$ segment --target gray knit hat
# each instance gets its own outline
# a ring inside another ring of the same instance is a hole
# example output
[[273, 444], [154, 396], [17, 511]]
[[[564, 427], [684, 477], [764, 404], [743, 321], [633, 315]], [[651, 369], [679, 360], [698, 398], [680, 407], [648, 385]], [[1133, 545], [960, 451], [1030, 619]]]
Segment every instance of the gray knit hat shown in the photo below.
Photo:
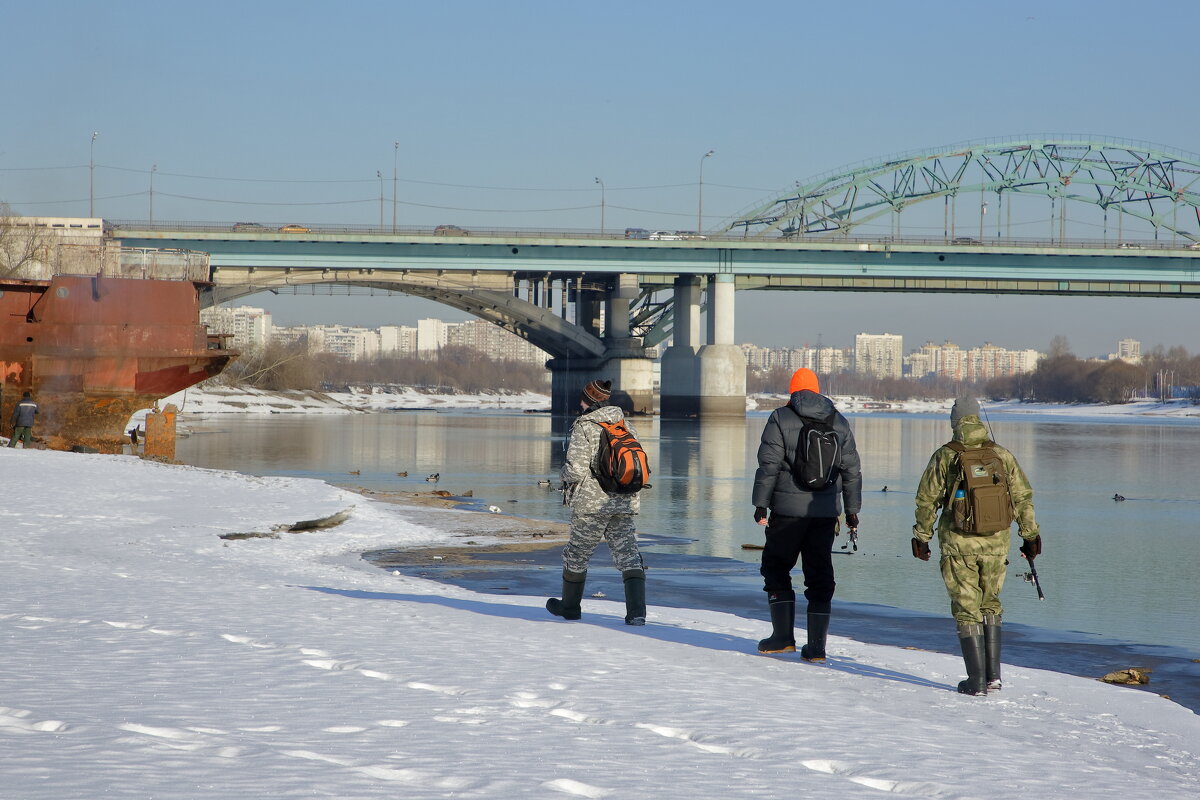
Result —
[[957, 399], [954, 404], [951, 410], [951, 422], [952, 428], [957, 428], [962, 419], [967, 416], [974, 416], [979, 417], [980, 413], [980, 407], [978, 402], [974, 397], [965, 396]]

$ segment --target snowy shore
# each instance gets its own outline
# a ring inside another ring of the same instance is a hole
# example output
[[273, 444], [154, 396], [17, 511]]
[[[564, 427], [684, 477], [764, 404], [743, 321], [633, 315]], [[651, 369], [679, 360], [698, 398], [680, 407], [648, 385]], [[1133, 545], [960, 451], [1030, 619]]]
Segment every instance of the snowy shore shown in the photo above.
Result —
[[[534, 393], [438, 394], [405, 387], [355, 392], [269, 392], [246, 388], [206, 386], [191, 388], [163, 400], [159, 405], [174, 404], [185, 415], [203, 415], [237, 413], [275, 414], [288, 413], [338, 414], [389, 410], [486, 408], [545, 412], [550, 410], [550, 395]], [[1066, 418], [1118, 420], [1123, 417], [1150, 418], [1200, 418], [1200, 407], [1187, 400], [1173, 400], [1165, 403], [1149, 399], [1141, 399], [1124, 405], [1027, 403], [1015, 401], [983, 402], [988, 414], [1028, 414], [1060, 416]], [[948, 414], [953, 400], [879, 401], [868, 397], [836, 395], [832, 397], [842, 413], [905, 413]], [[786, 402], [786, 395], [755, 394], [749, 397], [748, 407], [770, 410]]]
[[[1200, 791], [1200, 721], [1194, 713], [1155, 695], [1037, 669], [1008, 666], [1004, 692], [979, 699], [956, 694], [961, 658], [831, 637], [831, 660], [823, 667], [754, 653], [763, 622], [711, 611], [655, 608], [647, 628], [628, 628], [618, 603], [588, 597], [582, 622], [568, 623], [545, 614], [542, 596], [488, 596], [371, 566], [358, 556], [369, 549], [446, 544], [466, 525], [480, 544], [498, 540], [479, 514], [391, 505], [306, 479], [256, 477], [107, 456], [3, 448], [0, 456], [8, 481], [3, 507], [6, 546], [0, 553], [0, 721], [5, 777], [0, 796], [27, 800], [101, 797], [205, 799], [276, 796], [353, 798], [757, 797], [875, 798], [885, 791], [913, 797], [1192, 798]], [[336, 528], [298, 533], [274, 531], [279, 526], [347, 510], [350, 520]], [[223, 539], [222, 534], [273, 534], [280, 538]]]

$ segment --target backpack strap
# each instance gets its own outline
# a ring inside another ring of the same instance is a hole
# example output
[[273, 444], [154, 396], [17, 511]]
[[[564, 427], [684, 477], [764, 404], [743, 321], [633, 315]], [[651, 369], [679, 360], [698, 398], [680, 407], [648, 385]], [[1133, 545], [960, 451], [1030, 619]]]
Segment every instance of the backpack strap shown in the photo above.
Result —
[[961, 454], [967, 449], [965, 445], [956, 440], [952, 440], [943, 446], [955, 452], [956, 456], [953, 462], [950, 466], [955, 470], [955, 476], [954, 480], [947, 480], [943, 502], [943, 508], [949, 510], [951, 506], [954, 496], [959, 484], [963, 482], [963, 478], [961, 462]]
[[[821, 422], [833, 428], [837, 413], [836, 407], [824, 420], [817, 418], [805, 417], [793, 406], [789, 403], [783, 407], [792, 411], [800, 419], [802, 424], [813, 421]], [[786, 442], [785, 440], [784, 455], [783, 460], [789, 471], [793, 471], [793, 464], [787, 459], [786, 452]], [[798, 457], [801, 454], [797, 452]]]

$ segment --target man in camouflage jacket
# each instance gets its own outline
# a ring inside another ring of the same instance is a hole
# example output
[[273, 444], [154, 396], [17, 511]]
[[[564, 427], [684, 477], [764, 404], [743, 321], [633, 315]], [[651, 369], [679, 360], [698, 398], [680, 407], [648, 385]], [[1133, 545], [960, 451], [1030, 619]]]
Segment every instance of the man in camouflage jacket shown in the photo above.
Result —
[[580, 605], [589, 561], [601, 540], [607, 541], [616, 567], [622, 574], [626, 598], [626, 624], [644, 625], [646, 616], [644, 564], [636, 540], [634, 518], [640, 508], [639, 494], [609, 494], [602, 488], [593, 471], [599, 450], [602, 432], [599, 422], [623, 422], [636, 438], [636, 433], [619, 407], [607, 404], [611, 393], [611, 381], [591, 381], [583, 390], [580, 403], [582, 413], [572, 427], [565, 461], [560, 472], [566, 502], [572, 509], [569, 540], [563, 552], [563, 597], [548, 599], [547, 610], [566, 619], [581, 619]]
[[[940, 570], [951, 600], [951, 613], [955, 618], [969, 678], [959, 684], [959, 691], [968, 694], [987, 694], [987, 689], [1000, 690], [1000, 632], [1002, 609], [1000, 596], [1012, 541], [1010, 528], [986, 534], [973, 535], [954, 529], [954, 514], [948, 510], [949, 495], [959, 487], [959, 458], [956, 451], [944, 444], [933, 454], [923, 474], [916, 495], [916, 522], [913, 528], [912, 548], [914, 556], [924, 561], [930, 558], [929, 544], [936, 524], [940, 553]], [[1030, 482], [1011, 452], [991, 441], [986, 428], [981, 421], [979, 404], [973, 397], [958, 398], [950, 414], [954, 440], [971, 450], [990, 445], [1005, 466], [1014, 517], [1022, 541], [1021, 556], [1033, 560], [1041, 551], [1041, 541], [1035, 517]], [[986, 656], [986, 667], [981, 663]]]

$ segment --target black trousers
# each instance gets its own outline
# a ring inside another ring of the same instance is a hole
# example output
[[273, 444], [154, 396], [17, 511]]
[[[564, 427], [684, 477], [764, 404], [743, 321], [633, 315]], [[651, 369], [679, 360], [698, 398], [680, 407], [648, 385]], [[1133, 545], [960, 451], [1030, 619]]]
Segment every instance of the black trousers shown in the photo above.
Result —
[[800, 559], [804, 578], [805, 596], [808, 602], [808, 612], [829, 613], [836, 586], [832, 561], [832, 551], [837, 518], [819, 518], [787, 517], [771, 514], [767, 528], [765, 545], [762, 555], [760, 573], [764, 579], [764, 590], [769, 594], [794, 594], [790, 573]]

